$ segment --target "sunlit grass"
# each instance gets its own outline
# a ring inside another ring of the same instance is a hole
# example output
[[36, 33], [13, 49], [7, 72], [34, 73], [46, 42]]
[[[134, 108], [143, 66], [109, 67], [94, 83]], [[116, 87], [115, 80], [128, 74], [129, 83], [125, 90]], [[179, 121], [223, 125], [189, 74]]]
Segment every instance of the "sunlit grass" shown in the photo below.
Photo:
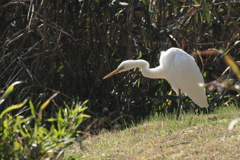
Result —
[[240, 140], [239, 133], [239, 128], [234, 128], [231, 132], [226, 129], [233, 118], [240, 117], [240, 109], [233, 107], [222, 107], [216, 110], [213, 114], [198, 115], [190, 114], [183, 114], [180, 120], [175, 120], [175, 115], [171, 115], [165, 116], [161, 115], [157, 116], [153, 116], [145, 120], [141, 124], [130, 127], [122, 131], [104, 133], [97, 136], [93, 136], [88, 138], [83, 141], [83, 150], [80, 149], [77, 144], [74, 145], [69, 148], [65, 155], [66, 158], [71, 156], [86, 159], [167, 159], [180, 159], [184, 158], [195, 159], [209, 159], [214, 158], [218, 159], [224, 157], [232, 159], [236, 158], [240, 156], [239, 150], [240, 148], [239, 144]]

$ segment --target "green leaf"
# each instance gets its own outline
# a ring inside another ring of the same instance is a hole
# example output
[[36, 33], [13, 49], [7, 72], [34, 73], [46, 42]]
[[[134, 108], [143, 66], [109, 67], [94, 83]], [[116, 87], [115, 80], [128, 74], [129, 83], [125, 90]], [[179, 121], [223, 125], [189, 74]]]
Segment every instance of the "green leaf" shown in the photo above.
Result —
[[87, 103], [88, 103], [89, 100], [85, 100], [81, 105], [83, 106], [84, 105]]
[[141, 0], [144, 5], [147, 5], [147, 1], [145, 0]]
[[30, 99], [29, 104], [31, 110], [31, 114], [35, 117], [37, 117], [35, 115], [35, 111], [34, 106], [31, 100]]
[[40, 110], [38, 116], [39, 114], [39, 118], [42, 119], [42, 112], [48, 105], [53, 98], [59, 94], [57, 93], [54, 94], [46, 101], [40, 106]]
[[20, 129], [21, 136], [24, 137], [31, 137], [29, 133], [27, 131], [27, 133], [22, 129]]
[[139, 50], [139, 56], [137, 57], [142, 58], [142, 54], [143, 55], [141, 50]]
[[0, 118], [4, 117], [3, 116], [3, 115], [12, 110], [20, 108], [24, 105], [25, 105], [25, 104], [28, 100], [28, 98], [26, 99], [21, 103], [14, 105], [11, 106], [7, 108], [1, 113]]
[[58, 93], [56, 93], [53, 95], [46, 101], [40, 106], [40, 110], [44, 110], [50, 102], [55, 96], [57, 96]]
[[82, 112], [88, 108], [86, 107], [79, 106], [81, 107], [83, 107], [79, 109], [78, 112]]
[[139, 83], [137, 83], [138, 87], [139, 88], [141, 84], [141, 79], [139, 77], [137, 82]]
[[13, 83], [7, 88], [7, 89], [3, 95], [0, 99], [0, 104], [3, 103], [6, 98], [11, 94], [14, 89], [15, 85], [25, 82], [23, 81], [17, 81]]
[[[209, 7], [204, 7], [204, 12], [207, 23], [209, 26], [212, 26], [211, 19], [211, 11]], [[212, 36], [212, 29], [210, 29], [209, 32]]]
[[89, 118], [92, 116], [86, 114], [82, 114], [79, 116]]
[[61, 72], [64, 67], [63, 63], [61, 66], [59, 66], [58, 70], [57, 68], [57, 73]]
[[58, 120], [54, 118], [50, 118], [46, 120], [49, 122], [53, 122]]
[[21, 144], [19, 142], [15, 141], [14, 142], [14, 148], [18, 150], [21, 150], [23, 148]]
[[119, 58], [115, 59], [116, 62], [120, 62], [121, 60], [121, 58]]
[[198, 12], [196, 12], [195, 17], [196, 24], [200, 23], [199, 22], [199, 16]]

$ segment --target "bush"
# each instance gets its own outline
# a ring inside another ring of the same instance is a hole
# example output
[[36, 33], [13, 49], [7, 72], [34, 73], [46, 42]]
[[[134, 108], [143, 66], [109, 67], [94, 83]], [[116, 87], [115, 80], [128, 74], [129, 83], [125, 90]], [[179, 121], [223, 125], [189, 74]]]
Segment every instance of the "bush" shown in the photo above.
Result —
[[[63, 156], [65, 149], [75, 141], [81, 142], [81, 138], [79, 134], [83, 132], [77, 130], [82, 121], [84, 117], [90, 117], [82, 112], [88, 108], [84, 105], [88, 102], [86, 101], [81, 104], [74, 104], [70, 107], [65, 103], [65, 109], [59, 109], [54, 118], [44, 120], [43, 118], [44, 112], [43, 112], [50, 102], [57, 94], [57, 92], [46, 101], [41, 105], [34, 106], [31, 100], [27, 98], [22, 102], [18, 104], [13, 105], [5, 109], [0, 115], [0, 159], [44, 159], [48, 158], [53, 159], [58, 159]], [[20, 115], [19, 113], [15, 115], [11, 115], [10, 112], [19, 108], [23, 107], [23, 106], [31, 111], [31, 115], [26, 117]], [[0, 106], [8, 96], [13, 90], [15, 85], [20, 83], [22, 83], [18, 81], [9, 86], [6, 91], [0, 99]], [[47, 126], [47, 122], [51, 124]], [[26, 107], [27, 103], [29, 107]]]

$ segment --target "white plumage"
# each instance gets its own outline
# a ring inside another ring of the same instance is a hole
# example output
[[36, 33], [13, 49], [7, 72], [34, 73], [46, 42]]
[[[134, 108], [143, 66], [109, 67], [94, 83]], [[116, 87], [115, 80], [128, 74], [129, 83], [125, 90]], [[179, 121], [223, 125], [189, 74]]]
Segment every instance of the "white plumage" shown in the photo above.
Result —
[[105, 79], [117, 73], [123, 72], [137, 67], [141, 69], [142, 75], [149, 78], [158, 79], [166, 79], [170, 84], [175, 92], [178, 94], [180, 89], [182, 93], [184, 93], [192, 99], [195, 103], [201, 107], [208, 107], [207, 99], [204, 88], [198, 85], [204, 83], [204, 81], [201, 72], [194, 59], [194, 58], [181, 49], [177, 48], [171, 48], [166, 51], [162, 51], [159, 62], [161, 62], [159, 66], [155, 68], [149, 68], [149, 63], [146, 61], [141, 59], [137, 60], [128, 60], [124, 61], [119, 65], [117, 69], [105, 76], [104, 79]]

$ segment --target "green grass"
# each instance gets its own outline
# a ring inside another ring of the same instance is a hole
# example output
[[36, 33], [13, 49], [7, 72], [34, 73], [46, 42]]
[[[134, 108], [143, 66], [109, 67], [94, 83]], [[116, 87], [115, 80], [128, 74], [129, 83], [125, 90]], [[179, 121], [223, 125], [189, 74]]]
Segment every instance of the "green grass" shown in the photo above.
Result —
[[136, 126], [133, 126], [121, 131], [109, 132], [103, 133], [99, 135], [89, 137], [82, 142], [83, 149], [80, 149], [79, 145], [75, 144], [69, 147], [65, 154], [65, 158], [74, 157], [84, 159], [97, 159], [95, 160], [104, 159], [137, 159], [135, 160], [144, 159], [238, 159], [240, 156], [240, 127], [235, 127], [232, 131], [228, 131], [227, 128], [232, 119], [240, 117], [240, 109], [233, 107], [223, 107], [220, 109], [216, 110], [214, 114], [199, 115], [187, 114], [183, 114], [180, 120], [176, 121], [174, 116], [153, 116]]

